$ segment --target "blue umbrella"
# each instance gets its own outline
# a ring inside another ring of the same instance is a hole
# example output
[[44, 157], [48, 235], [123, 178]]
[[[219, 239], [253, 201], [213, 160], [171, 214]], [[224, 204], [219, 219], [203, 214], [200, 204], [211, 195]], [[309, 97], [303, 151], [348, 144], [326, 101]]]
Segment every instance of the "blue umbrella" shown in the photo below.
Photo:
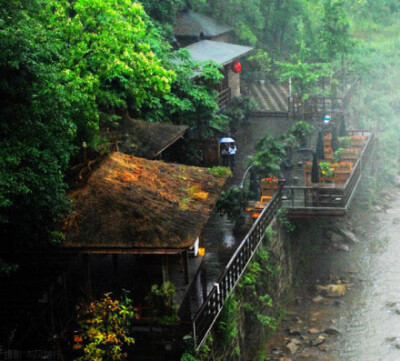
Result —
[[233, 138], [229, 137], [223, 137], [219, 139], [219, 143], [233, 143], [236, 141]]

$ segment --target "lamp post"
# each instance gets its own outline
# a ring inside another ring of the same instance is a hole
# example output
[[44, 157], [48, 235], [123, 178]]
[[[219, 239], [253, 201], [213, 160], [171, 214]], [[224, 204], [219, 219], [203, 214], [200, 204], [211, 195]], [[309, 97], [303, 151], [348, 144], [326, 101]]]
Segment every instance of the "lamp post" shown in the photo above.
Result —
[[246, 170], [243, 176], [240, 184], [240, 188], [243, 188], [243, 184], [246, 177], [249, 171], [254, 165], [250, 165]]

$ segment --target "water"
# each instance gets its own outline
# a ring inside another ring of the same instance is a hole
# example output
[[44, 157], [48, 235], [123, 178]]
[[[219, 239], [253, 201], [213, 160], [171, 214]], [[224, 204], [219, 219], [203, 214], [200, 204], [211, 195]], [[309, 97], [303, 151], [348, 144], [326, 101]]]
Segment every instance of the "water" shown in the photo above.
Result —
[[350, 258], [358, 257], [359, 278], [364, 281], [350, 293], [344, 309], [340, 316], [338, 327], [343, 330], [343, 334], [334, 345], [334, 355], [338, 354], [339, 360], [361, 360], [365, 361], [392, 360], [400, 360], [400, 351], [396, 346], [400, 346], [400, 300], [400, 224], [394, 224], [393, 220], [400, 215], [400, 197], [391, 203], [391, 209], [386, 213], [379, 214], [379, 221], [375, 224], [379, 227], [370, 227], [370, 233], [365, 236], [363, 243]]
[[[395, 191], [395, 197], [388, 204], [389, 208], [385, 211], [367, 213], [356, 227], [355, 231], [361, 243], [349, 244], [350, 252], [341, 251], [328, 245], [323, 254], [312, 266], [310, 280], [297, 291], [297, 301], [289, 307], [289, 315], [284, 319], [280, 333], [272, 343], [276, 350], [266, 359], [277, 360], [285, 354], [292, 360], [371, 361], [400, 361], [400, 193]], [[324, 285], [335, 283], [339, 280], [347, 285], [347, 292], [344, 297], [327, 298], [321, 303], [316, 303], [312, 300], [318, 294], [315, 289], [317, 284]], [[285, 345], [295, 338], [300, 341], [297, 350], [291, 356]], [[333, 328], [341, 333], [334, 335], [327, 335], [324, 331], [328, 328]], [[301, 335], [290, 335], [287, 330], [291, 328], [300, 329]], [[320, 335], [324, 341], [319, 345], [309, 345]], [[315, 335], [310, 332], [311, 327], [319, 330]]]

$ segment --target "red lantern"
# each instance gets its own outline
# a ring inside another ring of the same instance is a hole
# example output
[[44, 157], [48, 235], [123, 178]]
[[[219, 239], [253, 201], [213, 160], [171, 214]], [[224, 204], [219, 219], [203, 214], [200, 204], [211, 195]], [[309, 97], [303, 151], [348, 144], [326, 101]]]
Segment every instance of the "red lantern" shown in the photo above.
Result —
[[242, 67], [240, 63], [240, 62], [237, 61], [233, 63], [231, 68], [234, 73], [239, 73], [241, 71]]

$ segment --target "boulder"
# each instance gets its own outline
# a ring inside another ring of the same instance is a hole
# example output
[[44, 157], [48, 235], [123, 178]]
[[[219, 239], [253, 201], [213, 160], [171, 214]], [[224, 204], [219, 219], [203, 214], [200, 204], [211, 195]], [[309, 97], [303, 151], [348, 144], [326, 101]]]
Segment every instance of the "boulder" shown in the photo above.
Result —
[[340, 334], [340, 331], [337, 329], [333, 327], [328, 327], [328, 328], [324, 330], [324, 333], [331, 335], [336, 335]]
[[331, 285], [323, 286], [317, 286], [317, 290], [322, 293], [325, 297], [341, 297], [345, 295], [346, 291], [346, 285], [344, 284], [329, 284]]
[[392, 219], [394, 220], [391, 222], [395, 225], [400, 224], [400, 217], [396, 217]]
[[339, 229], [339, 230], [346, 240], [352, 243], [360, 243], [360, 241], [353, 232], [350, 231], [345, 229]]
[[320, 295], [317, 296], [312, 299], [312, 302], [318, 304], [323, 302], [324, 301], [324, 297], [323, 297]]
[[291, 353], [291, 355], [295, 354], [299, 347], [298, 346], [298, 345], [292, 342], [290, 342], [286, 345], [286, 349]]

